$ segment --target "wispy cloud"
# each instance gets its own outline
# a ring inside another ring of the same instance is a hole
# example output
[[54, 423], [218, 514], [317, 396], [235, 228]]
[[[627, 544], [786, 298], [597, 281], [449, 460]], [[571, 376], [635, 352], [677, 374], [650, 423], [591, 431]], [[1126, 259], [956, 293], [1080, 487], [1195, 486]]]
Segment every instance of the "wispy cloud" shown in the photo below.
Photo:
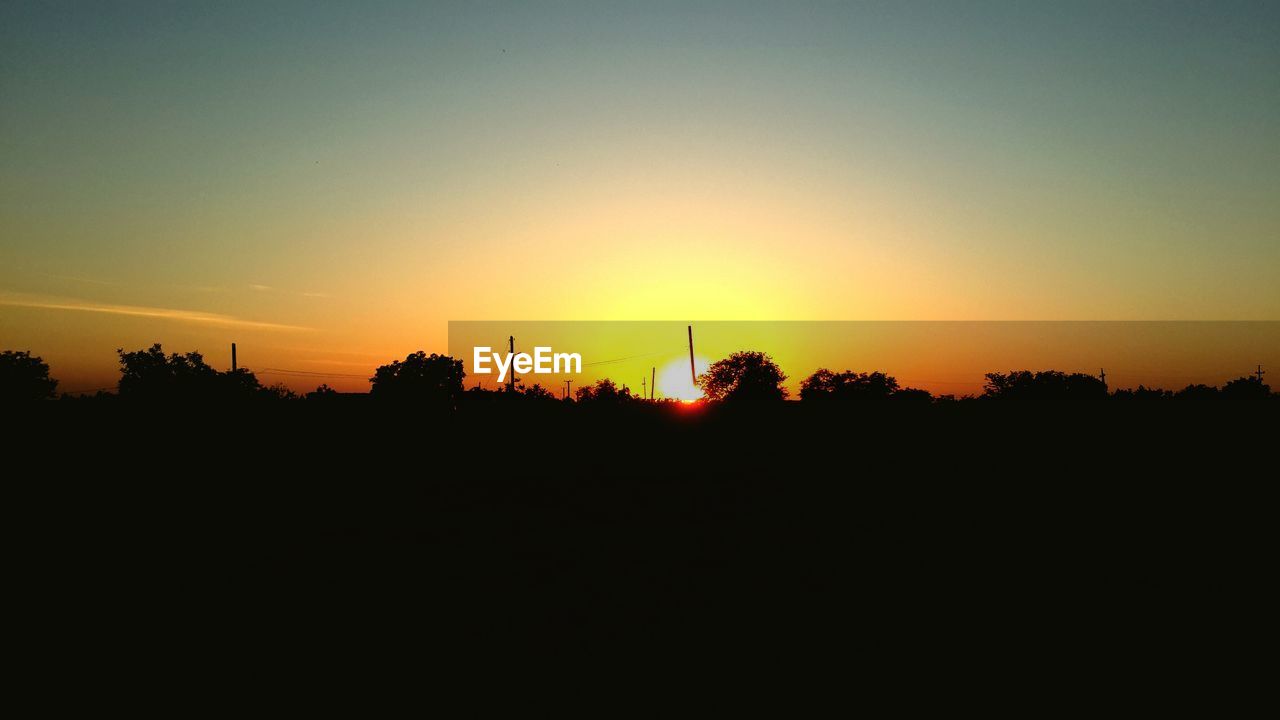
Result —
[[305, 292], [283, 289], [268, 285], [252, 283], [247, 286], [253, 290], [260, 292], [272, 293], [305, 297], [310, 298], [326, 298], [330, 297], [328, 294], [319, 292]]
[[190, 310], [114, 304], [67, 298], [6, 293], [0, 293], [0, 305], [109, 314], [153, 318], [207, 325], [290, 331], [308, 331], [312, 328], [283, 324], [257, 321], [221, 314]]
[[71, 275], [58, 274], [43, 272], [37, 274], [50, 278], [96, 285], [111, 286], [120, 285], [118, 281], [91, 278]]
[[330, 294], [321, 292], [307, 292], [290, 290], [259, 283], [249, 283], [242, 286], [231, 287], [221, 286], [175, 285], [174, 287], [184, 290], [211, 293], [233, 293], [242, 292], [245, 287], [256, 292], [325, 299], [332, 297]]

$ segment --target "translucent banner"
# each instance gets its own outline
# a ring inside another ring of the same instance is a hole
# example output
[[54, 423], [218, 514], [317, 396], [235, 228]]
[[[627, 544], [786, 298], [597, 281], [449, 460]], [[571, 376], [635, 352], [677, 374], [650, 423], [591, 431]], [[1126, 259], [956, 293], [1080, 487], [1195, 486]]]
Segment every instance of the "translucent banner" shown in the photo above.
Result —
[[833, 371], [882, 372], [895, 376], [902, 386], [922, 389], [938, 396], [981, 394], [987, 373], [1017, 370], [1053, 370], [1099, 376], [1114, 390], [1143, 386], [1177, 390], [1193, 384], [1220, 385], [1228, 380], [1261, 372], [1280, 363], [1280, 322], [1151, 322], [1147, 321], [925, 322], [825, 321], [799, 322], [713, 321], [454, 321], [449, 323], [449, 354], [463, 361], [467, 387], [496, 388], [512, 383], [527, 387], [537, 384], [559, 395], [604, 378], [645, 397], [691, 400], [702, 396], [694, 379], [715, 362], [741, 350], [767, 353], [788, 376], [784, 384], [794, 398], [802, 381], [822, 367]]

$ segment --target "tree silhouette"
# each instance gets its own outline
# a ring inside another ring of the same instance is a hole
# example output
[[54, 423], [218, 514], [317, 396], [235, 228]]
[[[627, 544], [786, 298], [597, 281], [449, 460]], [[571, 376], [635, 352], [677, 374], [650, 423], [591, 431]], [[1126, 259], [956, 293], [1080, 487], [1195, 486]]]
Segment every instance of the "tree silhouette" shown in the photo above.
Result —
[[878, 371], [870, 373], [859, 373], [848, 371], [838, 373], [822, 368], [815, 372], [801, 383], [800, 397], [802, 401], [812, 402], [839, 401], [884, 401], [899, 390], [899, 383], [895, 378]]
[[1269, 398], [1271, 391], [1270, 386], [1262, 382], [1260, 378], [1250, 376], [1237, 378], [1226, 383], [1221, 390], [1222, 398], [1234, 402], [1250, 402]]
[[714, 363], [699, 379], [699, 384], [708, 399], [717, 402], [731, 402], [749, 404], [769, 403], [784, 400], [787, 396], [787, 390], [781, 386], [787, 377], [773, 360], [765, 353], [753, 351], [740, 351]]
[[1131, 390], [1127, 389], [1116, 391], [1113, 396], [1115, 400], [1126, 402], [1135, 402], [1141, 404], [1148, 404], [1162, 402], [1173, 398], [1174, 394], [1170, 391], [1153, 388], [1148, 388], [1141, 384], [1136, 388]]
[[[216, 373], [218, 387], [217, 392], [224, 397], [247, 398], [257, 395], [263, 395], [267, 397], [275, 397], [279, 395], [274, 391], [264, 393], [267, 389], [262, 387], [255, 374], [244, 368]], [[277, 383], [276, 389], [284, 387]], [[285, 393], [289, 393], [286, 387]]]
[[1067, 374], [1059, 371], [1034, 372], [1023, 370], [1006, 373], [987, 373], [983, 396], [992, 399], [1040, 404], [1048, 404], [1068, 401], [1072, 402], [1105, 399], [1107, 395], [1106, 385], [1097, 377], [1080, 373]]
[[456, 408], [462, 394], [465, 375], [462, 361], [446, 355], [428, 354], [421, 350], [408, 355], [404, 361], [395, 361], [377, 368], [372, 379], [371, 396], [377, 399], [421, 403], [444, 409]]
[[934, 401], [932, 394], [925, 390], [913, 388], [902, 388], [893, 392], [890, 399], [895, 406], [912, 407], [922, 407], [932, 405]]
[[1176, 393], [1175, 397], [1182, 401], [1199, 402], [1210, 402], [1219, 399], [1219, 392], [1216, 387], [1200, 384], [1191, 384]]
[[578, 402], [605, 404], [615, 404], [632, 399], [629, 390], [625, 389], [620, 390], [611, 379], [606, 378], [598, 381], [593, 385], [585, 385], [575, 390], [575, 397]]
[[49, 377], [49, 367], [41, 357], [33, 356], [27, 351], [6, 351], [0, 352], [0, 401], [11, 402], [38, 400], [52, 398], [59, 382]]
[[264, 398], [275, 400], [294, 400], [299, 399], [297, 395], [283, 383], [278, 382], [268, 386], [262, 387], [260, 392]]
[[305, 395], [305, 399], [310, 400], [330, 400], [338, 396], [338, 392], [326, 384], [321, 384], [313, 391]]
[[166, 356], [161, 345], [157, 343], [147, 349], [130, 352], [118, 348], [121, 368], [121, 377], [118, 387], [120, 396], [135, 399], [175, 401], [180, 400], [224, 400], [249, 399], [260, 395], [261, 386], [253, 373], [243, 368], [233, 371], [219, 372], [207, 364], [199, 352], [175, 353]]
[[537, 401], [552, 401], [560, 399], [554, 393], [536, 383], [531, 386], [522, 389], [522, 394], [527, 398]]

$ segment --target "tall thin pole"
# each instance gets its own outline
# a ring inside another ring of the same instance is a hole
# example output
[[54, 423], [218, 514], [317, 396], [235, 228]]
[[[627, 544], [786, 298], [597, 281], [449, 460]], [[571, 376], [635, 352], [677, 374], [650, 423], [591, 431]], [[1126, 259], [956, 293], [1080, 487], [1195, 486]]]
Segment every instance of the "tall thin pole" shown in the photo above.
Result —
[[514, 337], [509, 335], [509, 346], [511, 359], [510, 374], [508, 380], [508, 392], [514, 392], [516, 380], [514, 366]]
[[645, 390], [647, 378], [642, 377], [642, 397], [647, 399], [648, 395], [646, 388]]
[[1257, 380], [1261, 385], [1262, 381], [1262, 377], [1267, 371], [1263, 370], [1261, 365], [1259, 364], [1255, 373]]
[[570, 388], [572, 381], [570, 378], [565, 381], [565, 399], [567, 399], [570, 392]]
[[697, 387], [697, 381], [696, 370], [694, 360], [694, 350], [692, 332], [692, 326], [688, 325], [688, 334], [690, 358], [691, 376], [694, 387]]
[[655, 396], [656, 382], [656, 366], [651, 366], [651, 373], [649, 390], [650, 394], [650, 400], [653, 400]]
[[233, 372], [237, 370], [237, 354], [236, 343], [233, 342], [231, 345], [231, 368]]

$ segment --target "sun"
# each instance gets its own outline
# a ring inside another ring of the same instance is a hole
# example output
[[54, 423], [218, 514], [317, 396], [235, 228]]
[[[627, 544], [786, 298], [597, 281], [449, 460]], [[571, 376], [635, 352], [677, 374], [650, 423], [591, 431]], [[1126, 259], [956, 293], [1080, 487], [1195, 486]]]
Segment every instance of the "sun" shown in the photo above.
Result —
[[[703, 391], [694, 385], [690, 373], [689, 362], [687, 356], [670, 361], [659, 370], [657, 377], [657, 389], [659, 398], [675, 399], [687, 402], [697, 400], [703, 397]], [[710, 366], [710, 361], [702, 357], [695, 357], [695, 366], [699, 375], [705, 372]]]

